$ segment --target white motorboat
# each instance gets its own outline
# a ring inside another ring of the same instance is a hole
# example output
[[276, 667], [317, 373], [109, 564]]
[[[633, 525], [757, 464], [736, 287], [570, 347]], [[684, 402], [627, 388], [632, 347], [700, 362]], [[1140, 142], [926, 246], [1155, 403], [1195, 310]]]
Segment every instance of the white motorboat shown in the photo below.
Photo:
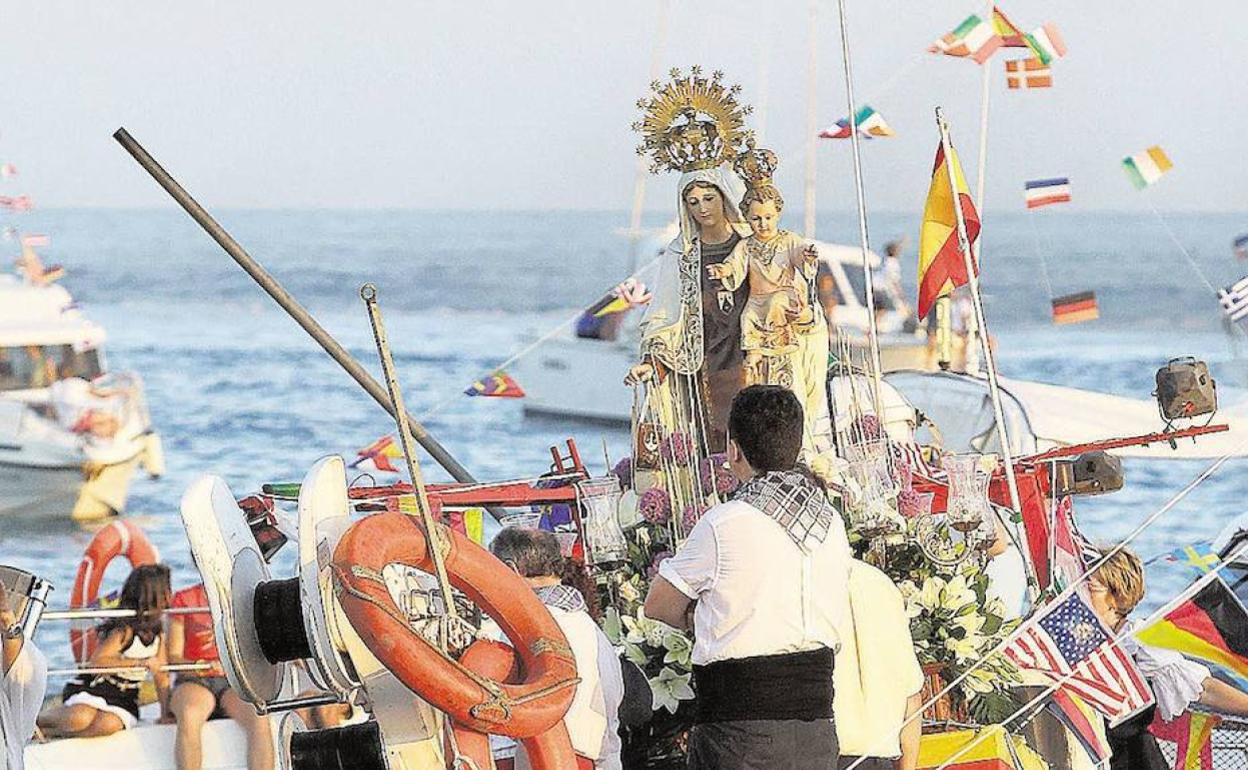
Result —
[[[63, 286], [34, 284], [14, 276], [0, 276], [0, 514], [35, 517], [71, 515], [75, 518], [94, 518], [123, 511], [131, 478], [140, 463], [152, 475], [163, 473], [163, 458], [158, 436], [152, 431], [141, 379], [134, 373], [108, 373], [101, 347], [106, 337], [103, 328], [84, 317]], [[85, 397], [86, 401], [75, 400], [71, 394]]]
[[[512, 365], [511, 372], [525, 390], [524, 409], [527, 414], [572, 418], [617, 424], [630, 422], [633, 392], [622, 383], [627, 372], [638, 360], [640, 311], [634, 309], [624, 321], [615, 340], [581, 337], [569, 326]], [[861, 350], [865, 360], [867, 326], [869, 322], [861, 264], [861, 250], [857, 247], [816, 241], [821, 261], [820, 272], [831, 276], [835, 284], [831, 294], [820, 298], [831, 311], [829, 320], [838, 335], [848, 341], [852, 350]], [[928, 367], [925, 334], [913, 327], [905, 301], [893, 291], [875, 287], [882, 360], [885, 370]], [[870, 251], [873, 266], [878, 267], [882, 258]]]

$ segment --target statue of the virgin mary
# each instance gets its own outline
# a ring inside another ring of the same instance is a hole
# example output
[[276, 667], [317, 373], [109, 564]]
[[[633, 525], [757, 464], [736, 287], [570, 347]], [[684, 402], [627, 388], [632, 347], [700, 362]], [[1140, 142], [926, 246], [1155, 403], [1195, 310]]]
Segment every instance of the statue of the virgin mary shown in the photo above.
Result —
[[725, 291], [720, 281], [709, 279], [706, 267], [723, 261], [742, 238], [750, 233], [736, 206], [744, 187], [729, 165], [750, 138], [743, 121], [748, 109], [736, 104], [737, 88], [723, 87], [719, 73], [707, 79], [695, 68], [687, 78], [674, 71], [670, 83], [654, 86], [654, 96], [639, 103], [646, 116], [636, 127], [645, 139], [639, 151], [651, 153], [654, 171], [665, 169], [682, 172], [677, 188], [680, 232], [660, 256], [660, 269], [652, 300], [642, 322], [641, 361], [628, 375], [641, 394], [634, 417], [635, 463], [660, 468], [675, 512], [715, 500], [714, 480], [707, 484], [697, 464], [724, 448], [728, 412], [733, 397], [743, 384], [740, 316], [748, 296], [748, 285]]

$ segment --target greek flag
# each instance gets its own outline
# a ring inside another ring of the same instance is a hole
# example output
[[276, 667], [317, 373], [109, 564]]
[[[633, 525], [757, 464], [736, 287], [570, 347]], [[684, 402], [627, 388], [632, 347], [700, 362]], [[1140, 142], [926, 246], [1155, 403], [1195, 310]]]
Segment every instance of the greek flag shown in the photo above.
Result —
[[1248, 325], [1244, 324], [1244, 320], [1248, 317], [1248, 276], [1233, 284], [1218, 291], [1218, 298], [1224, 312], [1231, 321], [1243, 325], [1248, 331]]

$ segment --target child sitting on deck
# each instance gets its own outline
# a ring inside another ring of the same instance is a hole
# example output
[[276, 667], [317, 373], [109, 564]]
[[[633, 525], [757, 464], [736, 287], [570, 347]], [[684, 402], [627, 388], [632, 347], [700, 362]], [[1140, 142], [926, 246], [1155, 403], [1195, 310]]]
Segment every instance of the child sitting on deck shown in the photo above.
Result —
[[64, 686], [62, 705], [40, 715], [36, 724], [50, 737], [88, 737], [108, 735], [134, 726], [139, 716], [139, 687], [150, 673], [155, 682], [161, 706], [161, 721], [172, 719], [168, 708], [169, 678], [164, 669], [167, 657], [163, 631], [164, 613], [171, 601], [170, 570], [165, 564], [137, 566], [127, 578], [121, 592], [119, 608], [136, 610], [135, 616], [107, 620], [98, 630], [99, 644], [87, 665], [92, 668], [118, 668], [116, 673], [81, 674]]

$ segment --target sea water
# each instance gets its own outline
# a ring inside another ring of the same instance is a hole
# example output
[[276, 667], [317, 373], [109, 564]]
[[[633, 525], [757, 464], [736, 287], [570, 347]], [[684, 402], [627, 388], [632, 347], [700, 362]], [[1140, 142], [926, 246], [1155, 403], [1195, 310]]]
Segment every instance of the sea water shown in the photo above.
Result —
[[[461, 391], [524, 345], [524, 336], [546, 331], [598, 297], [631, 270], [630, 245], [614, 232], [627, 218], [617, 212], [222, 211], [218, 220], [378, 378], [378, 359], [358, 289], [366, 280], [376, 284], [410, 413], [430, 414], [425, 426], [480, 480], [537, 476], [550, 464], [549, 447], [572, 437], [594, 473], [628, 452], [627, 431], [568, 421], [525, 419], [521, 400], [468, 398]], [[106, 326], [109, 367], [137, 371], [145, 380], [154, 425], [164, 441], [169, 473], [157, 481], [136, 475], [126, 515], [143, 526], [172, 568], [175, 587], [197, 581], [177, 510], [186, 485], [203, 474], [219, 474], [240, 497], [271, 481], [298, 481], [317, 458], [336, 452], [348, 456], [395, 428], [388, 416], [180, 210], [164, 210], [47, 210], [9, 218], [24, 231], [50, 234], [45, 260], [66, 265], [65, 283], [89, 317]], [[1248, 216], [1230, 215], [1040, 212], [986, 215], [982, 278], [987, 312], [1003, 375], [1149, 398], [1155, 370], [1172, 357], [1191, 354], [1209, 361], [1225, 404], [1239, 397], [1244, 375], [1214, 296], [1173, 241], [1172, 233], [1212, 284], [1225, 286], [1248, 272], [1231, 254], [1230, 239], [1248, 227]], [[1123, 537], [1203, 469], [1207, 462], [1127, 461], [1127, 486], [1117, 494], [1077, 500], [1078, 522], [1089, 537], [1105, 543]], [[1145, 558], [1212, 535], [1245, 508], [1244, 461], [1232, 461], [1132, 544]], [[34, 524], [0, 522], [0, 560], [44, 575], [55, 584], [52, 606], [65, 606], [79, 560], [94, 530], [64, 520]], [[1057, 328], [1048, 321], [1050, 296], [1095, 290], [1101, 307], [1100, 321]], [[883, 213], [871, 218], [873, 246], [903, 235], [911, 239], [904, 263], [907, 292], [913, 293], [917, 216]], [[1150, 605], [1158, 604], [1184, 585], [1185, 574], [1160, 562], [1150, 569]], [[853, 243], [858, 229], [851, 214], [828, 214], [817, 223], [822, 240]], [[69, 663], [63, 631], [49, 622], [39, 637], [55, 666]], [[123, 563], [110, 569], [105, 586], [118, 587], [127, 572]], [[424, 472], [434, 480], [448, 477], [426, 458]], [[646, 222], [661, 227], [665, 217], [656, 211]], [[276, 569], [289, 575], [289, 556]]]

